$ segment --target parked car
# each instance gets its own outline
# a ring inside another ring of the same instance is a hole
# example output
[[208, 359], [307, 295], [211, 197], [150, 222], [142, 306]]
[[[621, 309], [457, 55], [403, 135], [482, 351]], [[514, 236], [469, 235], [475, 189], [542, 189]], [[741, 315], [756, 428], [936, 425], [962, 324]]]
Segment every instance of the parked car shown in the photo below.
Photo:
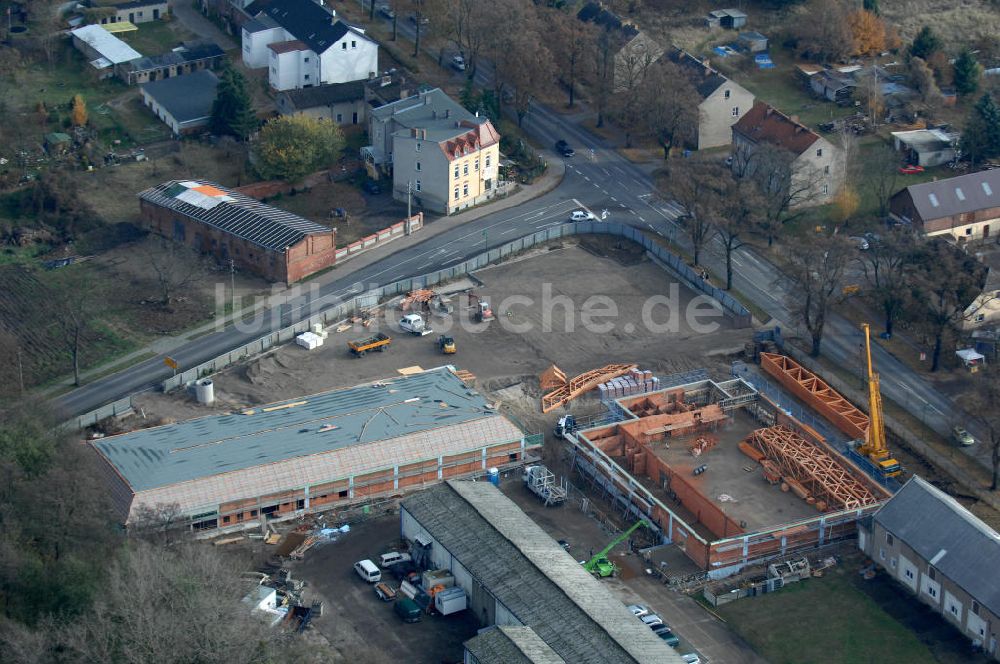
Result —
[[363, 185], [363, 190], [368, 193], [372, 195], [376, 195], [381, 194], [381, 188], [378, 183], [373, 180], [366, 180]]
[[633, 604], [626, 607], [637, 617], [641, 617], [649, 614], [650, 613], [649, 609], [645, 606], [641, 604]]
[[870, 247], [868, 240], [864, 237], [856, 236], [852, 236], [847, 239], [854, 244], [856, 248], [862, 251], [867, 251]]
[[376, 583], [381, 581], [381, 573], [377, 566], [369, 559], [365, 559], [357, 562], [354, 564], [354, 568], [357, 574], [368, 583]]
[[396, 598], [397, 592], [385, 582], [379, 582], [374, 587], [375, 594], [383, 601], [387, 602], [392, 601]]
[[687, 664], [700, 664], [701, 661], [699, 656], [694, 653], [689, 653], [681, 656], [684, 663]]
[[387, 5], [379, 5], [378, 10], [379, 14], [386, 18], [391, 20], [391, 19], [395, 18], [395, 13], [391, 6]]
[[425, 16], [419, 16], [419, 18], [417, 14], [412, 14], [409, 18], [410, 21], [416, 24], [425, 25], [429, 24], [429, 19]]
[[411, 562], [412, 558], [409, 554], [392, 551], [392, 552], [383, 553], [380, 557], [379, 562], [380, 567], [385, 568], [403, 562]]
[[574, 210], [570, 216], [570, 221], [578, 222], [583, 221], [589, 221], [597, 219], [592, 213], [586, 210]]
[[679, 638], [668, 629], [656, 632], [656, 635], [664, 641], [668, 645], [675, 648], [680, 644]]
[[555, 143], [555, 149], [557, 153], [566, 158], [573, 157], [575, 154], [575, 150], [564, 140], [561, 139]]
[[910, 165], [901, 166], [899, 169], [900, 173], [905, 175], [922, 173], [925, 170], [923, 166], [910, 164]]
[[466, 65], [464, 58], [462, 55], [459, 54], [452, 57], [451, 62], [451, 66], [458, 71], [465, 71]]
[[396, 613], [404, 622], [409, 623], [419, 622], [421, 618], [421, 610], [419, 605], [413, 600], [407, 597], [404, 597], [396, 602], [393, 608]]
[[952, 436], [955, 442], [962, 446], [970, 446], [975, 444], [975, 439], [964, 427], [956, 426], [952, 430]]
[[566, 551], [570, 551], [571, 547], [570, 543], [563, 539], [561, 539], [557, 541], [557, 543], [561, 547]]
[[647, 613], [646, 615], [640, 616], [641, 621], [648, 626], [653, 627], [657, 625], [662, 625], [663, 623], [662, 619], [658, 615], [654, 613]]

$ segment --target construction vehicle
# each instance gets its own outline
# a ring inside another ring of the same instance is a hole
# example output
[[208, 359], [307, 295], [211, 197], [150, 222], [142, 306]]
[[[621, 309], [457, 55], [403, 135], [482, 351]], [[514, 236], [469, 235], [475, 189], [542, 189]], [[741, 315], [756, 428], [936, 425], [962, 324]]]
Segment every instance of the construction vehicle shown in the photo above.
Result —
[[870, 338], [870, 326], [866, 323], [861, 325], [864, 331], [867, 362], [867, 372], [869, 399], [869, 424], [866, 439], [858, 449], [859, 453], [869, 458], [876, 466], [883, 477], [895, 477], [900, 475], [902, 470], [898, 461], [892, 457], [888, 449], [884, 424], [879, 380], [879, 376], [873, 369]]
[[567, 434], [572, 434], [577, 428], [576, 420], [574, 416], [570, 415], [566, 415], [559, 418], [553, 432], [554, 436], [559, 439], [564, 439]]
[[401, 331], [409, 333], [418, 336], [425, 336], [433, 332], [425, 323], [423, 317], [418, 314], [407, 314], [401, 318], [399, 324]]
[[457, 347], [453, 337], [443, 335], [438, 337], [438, 346], [443, 354], [453, 354], [457, 352]]
[[598, 578], [605, 578], [613, 576], [617, 574], [619, 568], [607, 557], [614, 547], [629, 538], [630, 535], [640, 527], [649, 527], [649, 524], [644, 520], [640, 520], [634, 524], [589, 560], [583, 563], [584, 569]]
[[547, 506], [560, 504], [565, 501], [568, 492], [564, 484], [557, 484], [555, 475], [545, 465], [532, 465], [524, 467], [522, 478], [527, 488], [541, 498]]
[[486, 322], [494, 319], [494, 315], [488, 300], [474, 293], [469, 293], [470, 303], [474, 306], [473, 316], [476, 322]]
[[379, 333], [369, 337], [353, 341], [349, 341], [347, 345], [351, 353], [356, 357], [362, 357], [368, 352], [372, 352], [376, 351], [381, 352], [387, 351], [392, 341], [390, 336], [383, 333]]

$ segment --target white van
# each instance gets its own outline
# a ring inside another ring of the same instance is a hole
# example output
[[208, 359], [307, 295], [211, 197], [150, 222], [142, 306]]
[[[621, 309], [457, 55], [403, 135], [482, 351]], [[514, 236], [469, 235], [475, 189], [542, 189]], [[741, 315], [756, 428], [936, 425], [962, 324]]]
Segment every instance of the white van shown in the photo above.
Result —
[[385, 568], [398, 563], [411, 561], [411, 556], [406, 553], [394, 552], [383, 553], [380, 557], [380, 567]]
[[376, 583], [381, 581], [381, 572], [371, 560], [366, 559], [357, 562], [354, 564], [354, 568], [358, 575], [368, 583]]

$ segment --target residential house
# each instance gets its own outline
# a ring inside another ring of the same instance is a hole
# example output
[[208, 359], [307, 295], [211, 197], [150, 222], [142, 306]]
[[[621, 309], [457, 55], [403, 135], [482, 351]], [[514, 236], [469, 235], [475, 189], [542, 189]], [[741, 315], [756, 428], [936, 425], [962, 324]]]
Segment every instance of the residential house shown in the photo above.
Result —
[[276, 97], [276, 104], [279, 112], [283, 115], [307, 115], [313, 117], [330, 119], [342, 125], [363, 125], [367, 127], [370, 110], [411, 96], [412, 84], [408, 84], [404, 77], [387, 75], [369, 80], [320, 86], [280, 92]]
[[801, 123], [763, 102], [758, 101], [732, 128], [733, 164], [734, 169], [749, 172], [755, 168], [757, 150], [764, 145], [776, 147], [788, 153], [792, 159], [789, 175], [789, 190], [798, 193], [794, 207], [821, 205], [831, 201], [843, 185], [845, 178], [845, 157], [842, 150]]
[[1000, 535], [951, 497], [918, 476], [914, 476], [867, 521], [859, 522], [858, 547], [911, 594], [934, 610], [992, 658], [1000, 659], [997, 639], [1000, 632], [1000, 575], [996, 572], [1000, 561]]
[[997, 236], [1000, 226], [1000, 170], [993, 169], [925, 183], [911, 185], [893, 195], [890, 200], [890, 216], [899, 223], [910, 224], [927, 237], [946, 235], [955, 241], [983, 240]]
[[997, 330], [1000, 319], [1000, 252], [994, 251], [976, 252], [976, 258], [988, 267], [981, 292], [965, 310], [959, 325], [965, 331], [989, 329]]
[[[263, 204], [243, 194], [210, 182], [197, 180], [178, 181], [173, 180], [139, 193], [141, 218], [149, 230], [176, 242], [183, 243], [202, 253], [213, 255], [221, 262], [258, 275], [273, 282], [294, 283], [335, 264], [335, 232], [331, 229], [286, 211]], [[201, 72], [190, 76], [148, 84], [157, 85], [212, 72]]]
[[174, 135], [178, 136], [196, 132], [208, 125], [219, 81], [214, 72], [206, 69], [191, 74], [148, 82], [139, 86], [143, 102], [159, 119], [169, 126]]
[[487, 118], [472, 114], [437, 88], [371, 110], [369, 117], [369, 138], [372, 144], [362, 148], [362, 157], [370, 173], [375, 176], [392, 174], [394, 199], [406, 201], [408, 190], [427, 209], [446, 214], [450, 214], [492, 198], [498, 191], [499, 146], [500, 136]]
[[738, 29], [746, 26], [748, 15], [744, 12], [737, 9], [721, 9], [709, 12], [706, 21], [707, 27], [712, 28]]
[[265, 3], [258, 0], [244, 9], [254, 17], [242, 26], [242, 54], [245, 65], [251, 68], [268, 67], [270, 86], [279, 91], [369, 79], [378, 74], [378, 43], [366, 36], [362, 29], [339, 20], [333, 12], [313, 0], [271, 0]]
[[730, 143], [732, 139], [732, 126], [742, 118], [754, 104], [754, 95], [737, 83], [729, 79], [713, 68], [707, 60], [703, 61], [683, 50], [673, 47], [664, 55], [664, 59], [674, 63], [687, 75], [698, 94], [698, 121], [696, 149], [704, 149], [722, 146]]
[[613, 89], [617, 91], [631, 89], [641, 81], [647, 69], [665, 52], [661, 45], [633, 24], [623, 20], [600, 3], [591, 1], [586, 3], [577, 14], [578, 20], [593, 23], [604, 31], [614, 58], [613, 69]]
[[205, 69], [217, 69], [222, 63], [226, 55], [218, 45], [208, 42], [187, 42], [165, 54], [137, 59], [124, 64], [120, 69], [120, 75], [129, 85], [145, 83], [188, 74]]
[[108, 78], [113, 77], [122, 65], [143, 57], [140, 53], [124, 42], [111, 34], [99, 25], [87, 25], [71, 31], [72, 39], [74, 47], [81, 51], [101, 78]]
[[100, 24], [112, 24], [122, 22], [128, 22], [134, 24], [138, 24], [165, 19], [169, 13], [168, 0], [142, 0], [111, 3], [107, 2], [91, 0], [90, 6], [101, 13]]
[[958, 154], [958, 144], [960, 136], [957, 132], [949, 132], [940, 128], [892, 132], [894, 147], [897, 152], [902, 152], [905, 163], [918, 165], [927, 168], [948, 163], [956, 159]]

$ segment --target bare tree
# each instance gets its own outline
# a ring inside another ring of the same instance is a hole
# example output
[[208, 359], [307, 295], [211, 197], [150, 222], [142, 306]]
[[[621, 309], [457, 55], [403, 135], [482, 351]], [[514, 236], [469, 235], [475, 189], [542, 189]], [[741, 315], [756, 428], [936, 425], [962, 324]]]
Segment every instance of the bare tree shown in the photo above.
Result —
[[680, 220], [692, 244], [694, 265], [699, 265], [702, 250], [715, 235], [716, 229], [713, 220], [722, 180], [729, 177], [720, 164], [702, 159], [693, 158], [686, 160], [672, 160], [664, 171], [660, 187], [665, 195], [674, 199], [683, 207], [684, 213]]
[[733, 285], [733, 256], [735, 252], [746, 245], [746, 238], [753, 229], [761, 207], [759, 191], [753, 183], [746, 180], [740, 180], [723, 176], [721, 179], [725, 186], [718, 192], [719, 197], [717, 219], [715, 223], [725, 253], [726, 273], [726, 290], [731, 290]]
[[973, 417], [986, 429], [991, 452], [991, 467], [992, 473], [990, 489], [994, 491], [1000, 489], [1000, 381], [994, 372], [987, 372], [983, 377], [984, 384], [978, 385], [972, 397], [972, 406], [969, 412], [974, 413]]
[[884, 318], [884, 327], [886, 335], [891, 337], [894, 330], [894, 324], [903, 312], [910, 287], [908, 272], [913, 263], [916, 246], [912, 234], [902, 232], [883, 238], [869, 240], [869, 249], [861, 254], [860, 260], [867, 281], [871, 289], [872, 299], [882, 311]]
[[840, 238], [829, 238], [806, 243], [788, 252], [789, 269], [785, 273], [791, 284], [792, 310], [804, 325], [811, 338], [810, 356], [819, 357], [827, 317], [832, 306], [842, 297], [845, 271], [849, 260], [851, 247]]
[[607, 30], [597, 30], [595, 42], [592, 80], [593, 78], [594, 98], [597, 114], [596, 127], [602, 127], [608, 107], [608, 100], [613, 96], [615, 67], [614, 48], [614, 41]]
[[152, 236], [143, 243], [140, 250], [148, 265], [157, 286], [159, 304], [164, 307], [169, 307], [177, 294], [190, 286], [205, 274], [203, 258], [196, 252], [188, 247], [157, 236]]
[[930, 371], [935, 372], [939, 369], [945, 334], [956, 330], [961, 322], [976, 314], [972, 305], [982, 293], [986, 268], [974, 258], [965, 254], [959, 249], [942, 240], [934, 240], [925, 244], [915, 258], [911, 272], [914, 283], [914, 292], [909, 304], [908, 316], [920, 327], [924, 329], [932, 340], [932, 357]]
[[467, 76], [472, 79], [475, 75], [481, 53], [495, 27], [491, 19], [493, 15], [494, 4], [483, 0], [429, 0], [425, 10], [434, 23], [441, 26], [444, 35], [459, 51], [465, 60]]
[[49, 289], [48, 309], [52, 316], [51, 324], [55, 329], [54, 337], [65, 349], [71, 358], [75, 386], [80, 386], [81, 356], [85, 342], [93, 336], [92, 323], [97, 318], [98, 300], [97, 288], [87, 266], [69, 266], [62, 269], [53, 276]]
[[878, 203], [878, 213], [880, 218], [884, 218], [888, 215], [890, 198], [896, 193], [898, 177], [899, 154], [889, 145], [881, 145], [865, 158], [870, 165], [868, 177], [871, 189]]
[[530, 28], [517, 32], [509, 50], [505, 55], [507, 79], [512, 88], [512, 100], [519, 128], [530, 109], [531, 102], [538, 92], [550, 86], [552, 79], [552, 58], [540, 35]]
[[557, 11], [545, 12], [545, 17], [548, 22], [551, 37], [550, 46], [558, 76], [567, 89], [568, 99], [567, 107], [572, 108], [575, 102], [576, 88], [585, 56], [594, 43], [596, 29], [594, 24], [578, 20], [575, 15]]
[[795, 167], [795, 154], [768, 142], [755, 145], [737, 144], [733, 154], [733, 173], [744, 173], [743, 177], [751, 177], [757, 185], [761, 196], [762, 206], [757, 228], [767, 237], [768, 247], [772, 246], [774, 238], [785, 224], [801, 216], [806, 203], [817, 196], [823, 175], [817, 170], [806, 170]]
[[654, 136], [664, 151], [664, 159], [668, 159], [671, 151], [675, 145], [694, 142], [698, 121], [697, 93], [691, 81], [678, 66], [671, 62], [665, 60], [659, 62], [646, 73], [646, 81], [642, 87], [643, 93], [642, 105], [645, 129]]

